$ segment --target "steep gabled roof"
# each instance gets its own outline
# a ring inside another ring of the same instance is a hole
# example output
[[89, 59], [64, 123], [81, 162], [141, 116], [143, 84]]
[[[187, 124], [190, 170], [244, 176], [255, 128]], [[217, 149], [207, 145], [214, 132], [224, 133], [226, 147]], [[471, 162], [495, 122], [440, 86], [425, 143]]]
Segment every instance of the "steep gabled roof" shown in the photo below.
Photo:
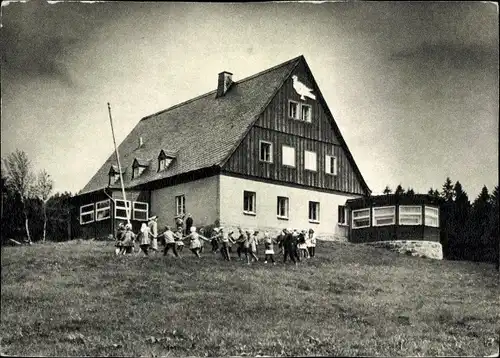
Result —
[[[224, 96], [216, 98], [216, 90], [143, 118], [119, 146], [118, 150], [122, 167], [131, 166], [135, 158], [153, 158], [149, 168], [140, 177], [132, 179], [129, 174], [124, 177], [124, 187], [130, 187], [200, 169], [221, 165], [239, 144], [249, 128], [303, 57], [301, 56], [232, 84]], [[108, 187], [108, 175], [110, 167], [117, 162], [114, 152], [82, 190], [82, 194]], [[175, 159], [166, 171], [157, 172], [157, 165], [156, 161], [162, 149], [167, 153], [175, 153]], [[137, 141], [141, 136], [144, 144], [138, 148]]]

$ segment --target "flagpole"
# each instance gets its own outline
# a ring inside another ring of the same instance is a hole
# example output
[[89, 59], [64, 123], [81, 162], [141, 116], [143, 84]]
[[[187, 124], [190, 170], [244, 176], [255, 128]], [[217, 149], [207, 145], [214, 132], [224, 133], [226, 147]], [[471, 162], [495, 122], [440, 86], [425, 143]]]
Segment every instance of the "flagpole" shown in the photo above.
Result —
[[109, 117], [110, 121], [113, 139], [118, 166], [120, 178], [122, 192], [123, 198], [125, 204], [125, 208], [127, 217], [127, 223], [130, 224], [130, 212], [129, 208], [127, 204], [124, 186], [122, 172], [120, 160], [115, 138], [114, 130], [113, 125], [111, 111], [110, 103], [109, 102], [107, 103], [108, 107]]

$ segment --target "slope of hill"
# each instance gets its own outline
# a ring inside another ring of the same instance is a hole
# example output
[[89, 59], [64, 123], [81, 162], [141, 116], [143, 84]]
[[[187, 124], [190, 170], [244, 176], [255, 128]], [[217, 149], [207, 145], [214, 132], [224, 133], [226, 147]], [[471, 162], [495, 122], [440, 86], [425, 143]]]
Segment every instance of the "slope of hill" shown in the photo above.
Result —
[[498, 351], [498, 326], [495, 322], [500, 321], [498, 275], [493, 265], [465, 262], [438, 261], [404, 256], [384, 250], [345, 243], [319, 242], [317, 257], [294, 266], [282, 263], [280, 254], [276, 267], [259, 261], [249, 266], [240, 261], [226, 262], [209, 253], [198, 259], [185, 249], [182, 258], [151, 256], [114, 257], [112, 242], [75, 242], [39, 244], [29, 247], [2, 248], [1, 295], [1, 353], [11, 355], [76, 356], [188, 356], [267, 355], [392, 356], [489, 355]]

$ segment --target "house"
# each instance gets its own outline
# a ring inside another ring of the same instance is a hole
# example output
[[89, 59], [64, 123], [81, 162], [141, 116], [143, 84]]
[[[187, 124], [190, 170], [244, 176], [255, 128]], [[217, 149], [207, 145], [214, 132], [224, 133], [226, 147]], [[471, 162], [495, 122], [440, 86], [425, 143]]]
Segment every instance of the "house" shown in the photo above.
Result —
[[129, 209], [134, 231], [151, 215], [157, 215], [159, 228], [173, 224], [175, 215], [190, 213], [196, 226], [218, 225], [235, 228], [239, 226], [250, 229], [269, 230], [274, 233], [283, 228], [313, 228], [319, 236], [347, 236], [348, 228], [343, 219], [345, 200], [369, 195], [370, 191], [351, 154], [303, 55], [239, 81], [234, 81], [230, 72], [219, 73], [215, 90], [141, 119], [133, 130], [118, 147], [126, 196], [126, 202], [122, 195], [119, 170], [114, 152], [73, 200], [73, 213], [79, 218], [79, 225], [73, 236], [86, 237], [101, 237], [113, 233], [118, 222], [126, 221]]

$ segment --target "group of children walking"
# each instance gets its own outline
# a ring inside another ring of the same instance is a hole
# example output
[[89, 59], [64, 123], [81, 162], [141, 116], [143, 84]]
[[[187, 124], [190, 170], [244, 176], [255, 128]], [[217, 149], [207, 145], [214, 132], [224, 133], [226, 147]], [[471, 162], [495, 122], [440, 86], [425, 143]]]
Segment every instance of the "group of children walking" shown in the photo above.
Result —
[[[263, 233], [263, 238], [258, 237], [259, 231], [238, 229], [236, 233], [222, 227], [214, 228], [210, 238], [205, 237], [202, 228], [199, 233], [194, 225], [189, 227], [189, 232], [184, 235], [182, 226], [178, 226], [176, 230], [167, 225], [162, 233], [158, 234], [156, 221], [158, 217], [152, 217], [147, 225], [143, 223], [137, 235], [133, 233], [131, 224], [119, 224], [116, 237], [116, 254], [130, 254], [135, 251], [139, 254], [141, 250], [146, 257], [151, 251], [158, 252], [158, 241], [163, 243], [163, 255], [166, 256], [170, 250], [177, 258], [185, 245], [184, 240], [188, 245], [192, 253], [199, 258], [204, 246], [203, 242], [211, 242], [213, 255], [220, 252], [224, 260], [230, 261], [233, 245], [237, 246], [236, 252], [239, 259], [245, 259], [247, 263], [259, 261], [258, 252], [259, 242], [264, 241], [264, 263], [270, 262], [276, 264], [274, 246], [278, 245], [279, 253], [283, 255], [285, 263], [289, 258], [295, 265], [303, 258], [315, 257], [316, 237], [313, 229], [299, 231], [298, 229], [283, 229], [274, 239], [267, 231]], [[140, 249], [134, 250], [137, 243]]]

